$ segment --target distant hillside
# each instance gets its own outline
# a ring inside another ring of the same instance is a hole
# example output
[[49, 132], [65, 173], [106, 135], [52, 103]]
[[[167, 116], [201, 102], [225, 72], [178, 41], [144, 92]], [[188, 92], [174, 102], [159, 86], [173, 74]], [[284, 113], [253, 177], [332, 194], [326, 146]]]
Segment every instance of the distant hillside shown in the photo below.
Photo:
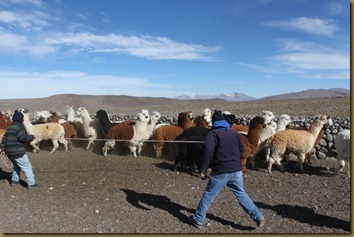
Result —
[[186, 100], [206, 99], [221, 99], [229, 102], [246, 101], [256, 100], [256, 98], [240, 93], [234, 92], [230, 94], [211, 95], [198, 95], [192, 96], [184, 95], [176, 97], [175, 99]]
[[264, 97], [259, 99], [260, 100], [276, 100], [297, 99], [311, 98], [328, 97], [335, 97], [350, 96], [350, 91], [349, 89], [339, 88], [333, 88], [328, 90], [324, 89], [312, 89], [306, 90], [299, 92], [289, 93], [271, 96]]
[[[64, 112], [68, 106], [74, 106], [74, 108], [83, 107], [87, 108], [89, 112], [94, 113], [101, 109], [108, 111], [108, 112], [123, 113], [128, 110], [137, 112], [146, 107], [156, 106], [158, 108], [159, 105], [170, 106], [174, 106], [198, 103], [203, 100], [181, 100], [162, 97], [140, 97], [121, 95], [98, 95], [100, 96], [91, 95], [60, 94], [59, 95], [55, 95], [44, 98], [22, 99], [0, 99], [0, 110], [25, 108], [31, 111], [39, 111], [44, 110], [60, 112]], [[210, 100], [205, 100], [211, 103], [225, 103], [225, 100], [215, 99]]]

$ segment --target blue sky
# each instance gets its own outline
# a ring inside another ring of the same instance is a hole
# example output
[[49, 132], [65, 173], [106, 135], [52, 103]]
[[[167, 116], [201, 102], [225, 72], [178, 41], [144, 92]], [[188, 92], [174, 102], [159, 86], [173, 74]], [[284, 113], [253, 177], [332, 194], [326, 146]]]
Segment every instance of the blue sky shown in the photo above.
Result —
[[0, 76], [1, 88], [0, 99], [21, 98], [37, 98], [66, 93], [100, 95], [120, 95], [166, 97], [175, 97], [181, 95], [216, 95], [236, 92], [259, 98], [272, 95], [301, 91], [308, 89], [350, 88], [350, 2], [346, 0], [44, 0], [0, 0]]

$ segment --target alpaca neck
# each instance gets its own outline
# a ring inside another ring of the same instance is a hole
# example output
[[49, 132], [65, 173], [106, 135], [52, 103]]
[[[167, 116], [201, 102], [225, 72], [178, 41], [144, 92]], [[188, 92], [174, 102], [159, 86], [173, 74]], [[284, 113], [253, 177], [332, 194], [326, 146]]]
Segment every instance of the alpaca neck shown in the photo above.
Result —
[[323, 124], [320, 122], [314, 122], [310, 127], [310, 131], [312, 135], [311, 144], [314, 145], [315, 141], [317, 138], [322, 128]]
[[259, 143], [259, 141], [262, 130], [256, 129], [250, 129], [248, 132], [247, 136], [249, 141], [250, 141], [250, 143], [255, 145]]
[[32, 123], [27, 119], [29, 118], [25, 118], [23, 121], [24, 126], [27, 133], [31, 135], [35, 134], [34, 133], [34, 125], [32, 125]]

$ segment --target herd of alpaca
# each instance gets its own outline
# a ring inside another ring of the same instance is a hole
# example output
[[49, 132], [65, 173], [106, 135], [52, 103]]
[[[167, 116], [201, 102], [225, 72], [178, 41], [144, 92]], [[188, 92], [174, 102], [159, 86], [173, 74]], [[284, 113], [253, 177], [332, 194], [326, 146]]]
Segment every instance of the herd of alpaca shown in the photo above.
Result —
[[[162, 115], [155, 111], [151, 113], [144, 109], [133, 119], [120, 122], [112, 122], [107, 112], [99, 109], [92, 118], [86, 108], [80, 106], [75, 113], [73, 106], [68, 106], [66, 110], [67, 116], [65, 120], [59, 117], [56, 112], [41, 111], [36, 113], [35, 118], [36, 122], [30, 121], [28, 111], [21, 110], [24, 114], [24, 126], [28, 134], [34, 134], [34, 139], [30, 144], [33, 148], [33, 152], [40, 151], [39, 144], [42, 140], [51, 140], [53, 144], [52, 153], [58, 149], [60, 143], [64, 145], [65, 151], [73, 148], [72, 139], [82, 138], [88, 141], [86, 150], [97, 140], [103, 139], [102, 154], [107, 157], [107, 152], [115, 147], [116, 141], [121, 142], [129, 148], [129, 152], [135, 157], [141, 155], [144, 143], [149, 140], [153, 142], [156, 157], [161, 158], [166, 141], [172, 143], [175, 161], [174, 171], [183, 161], [198, 166], [202, 163], [204, 145], [204, 140], [211, 127], [211, 110], [206, 108], [201, 116], [194, 117], [190, 111], [179, 113], [177, 125], [164, 124], [158, 123]], [[261, 116], [255, 116], [250, 122], [249, 126], [236, 124], [236, 117], [228, 111], [224, 111], [225, 120], [230, 123], [230, 127], [239, 133], [244, 149], [241, 159], [242, 169], [244, 173], [248, 171], [246, 166], [253, 170], [255, 158], [261, 155], [268, 166], [268, 173], [272, 172], [273, 163], [283, 172], [284, 168], [282, 163], [288, 161], [290, 153], [298, 158], [295, 167], [303, 173], [303, 165], [306, 161], [311, 165], [310, 158], [314, 146], [318, 144], [331, 120], [323, 115], [319, 115], [313, 122], [308, 130], [291, 128], [287, 128], [291, 122], [290, 116], [285, 114], [281, 115], [275, 120], [274, 114], [270, 111], [263, 111]], [[339, 132], [335, 140], [335, 146], [338, 152], [338, 164], [337, 173], [341, 172], [347, 163], [349, 176], [350, 148], [350, 131], [346, 129]], [[3, 114], [0, 110], [0, 140], [5, 133], [7, 128], [12, 122], [11, 118], [13, 114], [10, 110], [6, 110]]]

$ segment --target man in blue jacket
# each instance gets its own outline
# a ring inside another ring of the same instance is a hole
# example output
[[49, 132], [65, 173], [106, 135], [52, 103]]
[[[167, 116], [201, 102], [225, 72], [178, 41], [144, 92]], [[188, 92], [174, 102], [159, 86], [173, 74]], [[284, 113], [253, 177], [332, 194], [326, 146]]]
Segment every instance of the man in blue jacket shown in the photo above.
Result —
[[245, 191], [243, 185], [243, 175], [241, 167], [241, 155], [244, 149], [238, 133], [234, 130], [230, 128], [230, 124], [225, 119], [221, 111], [216, 110], [212, 118], [212, 129], [205, 138], [205, 153], [202, 164], [199, 168], [199, 174], [203, 179], [210, 164], [212, 171], [207, 186], [195, 212], [194, 215], [189, 217], [189, 221], [194, 227], [201, 228], [205, 220], [207, 211], [213, 201], [222, 189], [226, 186], [235, 194], [239, 203], [245, 212], [249, 215], [252, 220], [256, 222], [258, 228], [262, 228], [265, 224], [265, 219], [262, 214]]
[[22, 112], [16, 111], [12, 118], [13, 122], [7, 129], [5, 134], [2, 139], [0, 147], [6, 154], [11, 161], [13, 165], [13, 170], [11, 184], [13, 186], [19, 184], [20, 174], [21, 170], [22, 170], [27, 180], [28, 188], [38, 187], [35, 181], [35, 177], [31, 163], [25, 151], [25, 142], [29, 142], [33, 140], [33, 135], [29, 135], [27, 134], [23, 124], [23, 116]]

